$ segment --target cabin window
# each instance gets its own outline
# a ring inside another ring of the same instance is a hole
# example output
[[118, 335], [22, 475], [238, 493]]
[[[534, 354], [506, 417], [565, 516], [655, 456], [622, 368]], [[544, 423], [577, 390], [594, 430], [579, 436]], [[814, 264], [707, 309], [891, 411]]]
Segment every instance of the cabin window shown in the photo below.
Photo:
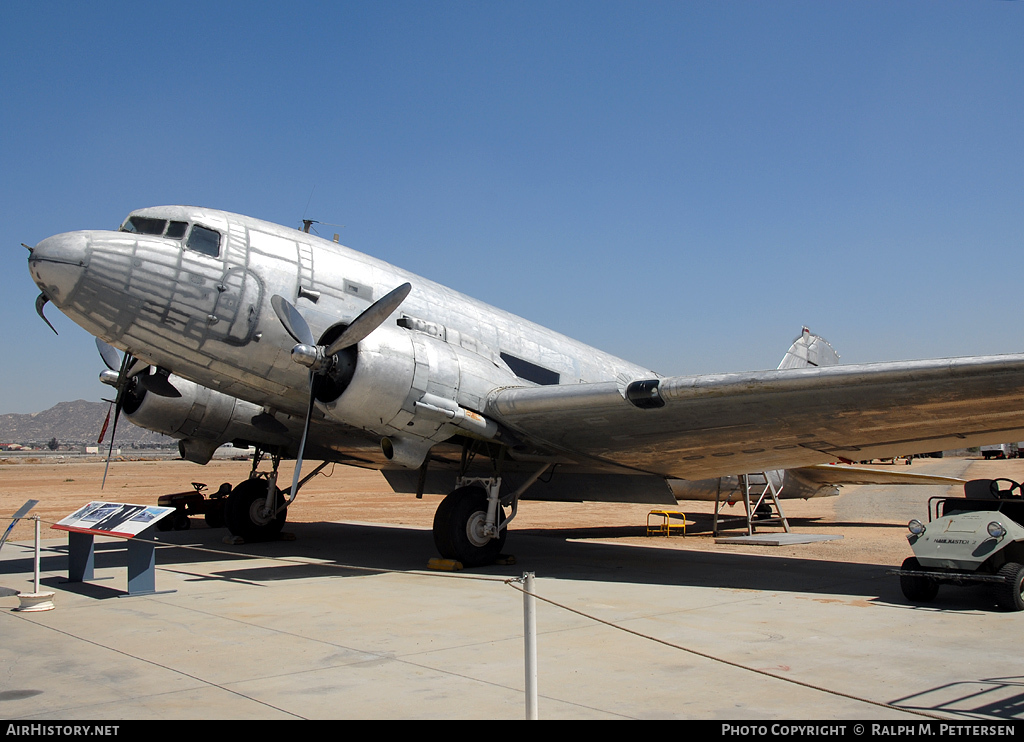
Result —
[[220, 240], [221, 236], [218, 232], [195, 224], [190, 231], [186, 244], [186, 248], [214, 257], [219, 257]]

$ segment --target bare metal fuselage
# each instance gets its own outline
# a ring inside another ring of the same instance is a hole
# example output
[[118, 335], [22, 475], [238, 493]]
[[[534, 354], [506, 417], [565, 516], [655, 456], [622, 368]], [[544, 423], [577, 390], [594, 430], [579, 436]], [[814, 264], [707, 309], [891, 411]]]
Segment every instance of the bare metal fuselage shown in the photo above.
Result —
[[[671, 503], [678, 499], [735, 499], [735, 473], [774, 471], [785, 480], [784, 496], [809, 497], [836, 494], [835, 484], [865, 482], [864, 472], [812, 471], [818, 465], [1021, 438], [1019, 411], [1024, 407], [1024, 355], [837, 366], [828, 344], [805, 331], [777, 371], [664, 378], [657, 374], [366, 255], [308, 234], [248, 217], [196, 207], [168, 206], [134, 211], [120, 231], [76, 231], [47, 238], [30, 250], [29, 269], [42, 294], [87, 331], [170, 376], [180, 396], [139, 393], [125, 401], [124, 410], [135, 423], [180, 438], [184, 457], [205, 464], [219, 444], [235, 440], [295, 457], [311, 409], [307, 456], [381, 469], [396, 491], [451, 492], [456, 473], [516, 478], [536, 471], [548, 472], [529, 487], [528, 498]], [[388, 318], [316, 369], [317, 387], [302, 359], [333, 344], [357, 318], [373, 315], [372, 305], [408, 282], [412, 292], [379, 315]], [[298, 340], [294, 327], [285, 329], [291, 312], [309, 327], [312, 340]]]
[[[293, 450], [308, 396], [308, 372], [289, 357], [293, 343], [272, 311], [269, 298], [277, 294], [293, 299], [317, 337], [335, 323], [351, 321], [372, 302], [401, 282], [410, 281], [414, 289], [395, 316], [403, 322], [388, 321], [360, 343], [357, 370], [347, 389], [337, 399], [318, 405], [310, 435], [310, 444], [324, 455], [334, 452], [353, 463], [380, 467], [416, 465], [421, 452], [461, 431], [446, 418], [415, 404], [425, 396], [480, 414], [490, 393], [501, 387], [536, 385], [510, 368], [510, 363], [538, 369], [563, 384], [653, 377], [652, 372], [361, 253], [312, 235], [244, 216], [205, 209], [175, 206], [138, 210], [133, 215], [202, 225], [221, 234], [219, 255], [213, 256], [188, 249], [180, 239], [121, 231], [80, 231], [50, 237], [35, 247], [29, 261], [33, 277], [46, 296], [90, 333], [117, 347], [194, 383], [203, 409], [187, 411], [174, 434], [189, 441], [191, 432], [199, 433], [206, 448], [236, 438], [255, 438]], [[288, 430], [277, 435], [244, 430], [246, 420], [262, 412], [272, 415]], [[406, 445], [412, 456], [406, 461], [390, 461], [381, 453], [380, 440], [385, 437]], [[165, 420], [173, 403], [152, 400], [153, 416]], [[229, 405], [205, 428], [198, 418]]]

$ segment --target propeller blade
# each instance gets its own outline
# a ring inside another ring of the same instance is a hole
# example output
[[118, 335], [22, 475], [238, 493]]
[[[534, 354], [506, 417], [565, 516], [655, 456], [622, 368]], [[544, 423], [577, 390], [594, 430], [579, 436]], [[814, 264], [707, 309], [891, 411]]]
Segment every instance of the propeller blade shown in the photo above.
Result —
[[315, 344], [312, 333], [307, 323], [294, 305], [280, 295], [274, 295], [271, 300], [273, 308], [282, 324], [291, 337], [298, 343], [311, 346]]
[[399, 286], [374, 303], [358, 316], [341, 335], [326, 350], [325, 355], [329, 357], [348, 347], [354, 345], [366, 337], [384, 322], [401, 304], [412, 290], [411, 284], [407, 282]]
[[318, 373], [310, 373], [309, 392], [309, 401], [301, 439], [297, 454], [292, 484], [289, 493], [289, 501], [293, 500], [296, 496], [298, 487], [306, 442], [312, 415], [316, 399], [316, 395], [321, 377]]
[[148, 373], [149, 364], [141, 359], [133, 359], [133, 362], [128, 369], [124, 378], [129, 379], [134, 377], [145, 371]]
[[59, 335], [55, 328], [45, 316], [43, 312], [43, 308], [49, 300], [43, 293], [40, 293], [35, 302], [35, 306], [37, 313], [56, 335]]
[[113, 402], [112, 401], [108, 407], [108, 411], [104, 421], [97, 441], [97, 445], [101, 445], [104, 438], [110, 421], [110, 417], [113, 406]]
[[[330, 357], [344, 349], [356, 344], [375, 330], [392, 314], [407, 297], [412, 288], [410, 283], [404, 283], [396, 288], [364, 310], [326, 350], [325, 357]], [[314, 346], [315, 342], [308, 324], [294, 305], [280, 295], [274, 295], [271, 300], [274, 311], [289, 335], [300, 345]], [[309, 397], [303, 430], [297, 454], [290, 494], [290, 500], [295, 498], [299, 484], [304, 453], [317, 393], [323, 371], [311, 371], [309, 379]]]
[[115, 412], [107, 458], [105, 466], [103, 479], [101, 483], [101, 490], [104, 489], [109, 467], [116, 434], [116, 429], [123, 403], [123, 399], [127, 383], [127, 377], [126, 372], [135, 359], [130, 354], [126, 353], [121, 360], [118, 382], [116, 386], [117, 390], [114, 406]]
[[109, 469], [110, 462], [115, 439], [117, 425], [121, 411], [122, 406], [120, 396], [115, 406], [115, 411], [113, 424], [111, 432], [110, 442], [105, 467], [103, 479], [101, 483], [101, 490], [105, 488], [105, 483]]
[[116, 349], [111, 346], [97, 337], [95, 340], [98, 350], [106, 366], [113, 371], [118, 371], [121, 364], [121, 359]]

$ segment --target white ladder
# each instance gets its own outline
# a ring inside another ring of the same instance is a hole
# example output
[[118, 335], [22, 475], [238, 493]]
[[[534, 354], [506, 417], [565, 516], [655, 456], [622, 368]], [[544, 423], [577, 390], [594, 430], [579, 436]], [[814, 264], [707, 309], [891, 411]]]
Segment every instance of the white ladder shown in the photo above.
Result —
[[[788, 522], [784, 514], [779, 498], [783, 488], [784, 471], [776, 472], [761, 472], [739, 475], [739, 485], [743, 495], [746, 514], [745, 518], [747, 535], [753, 535], [757, 526], [781, 525], [787, 534], [791, 532]], [[721, 501], [716, 494], [716, 500], [713, 533], [717, 536]], [[772, 504], [776, 508], [772, 514]]]

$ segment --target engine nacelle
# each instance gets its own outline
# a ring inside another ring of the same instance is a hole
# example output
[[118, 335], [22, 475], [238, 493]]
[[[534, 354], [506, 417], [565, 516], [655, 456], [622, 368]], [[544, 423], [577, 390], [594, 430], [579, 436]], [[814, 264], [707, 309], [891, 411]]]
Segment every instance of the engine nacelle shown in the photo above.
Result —
[[427, 333], [386, 323], [359, 343], [353, 364], [346, 365], [344, 386], [335, 399], [322, 401], [329, 417], [345, 424], [359, 427], [383, 437], [382, 450], [388, 459], [402, 466], [414, 468], [420, 465], [433, 444], [458, 432], [485, 438], [495, 437], [497, 426], [466, 406], [479, 408], [487, 393], [496, 386], [520, 383], [508, 369], [474, 352]]
[[263, 412], [261, 407], [172, 375], [169, 380], [181, 397], [166, 397], [148, 392], [136, 383], [124, 396], [123, 410], [130, 421], [141, 427], [183, 440], [179, 448], [184, 459], [202, 464], [208, 463], [217, 447], [231, 441], [238, 440], [266, 445], [287, 445], [295, 437], [282, 433], [274, 433], [254, 427], [251, 420]]
[[366, 338], [359, 342], [354, 366], [339, 396], [334, 401], [325, 401], [325, 406], [330, 416], [348, 424], [379, 432], [392, 422], [406, 404], [416, 376], [417, 366], [413, 344], [408, 332], [386, 326], [378, 329]]

